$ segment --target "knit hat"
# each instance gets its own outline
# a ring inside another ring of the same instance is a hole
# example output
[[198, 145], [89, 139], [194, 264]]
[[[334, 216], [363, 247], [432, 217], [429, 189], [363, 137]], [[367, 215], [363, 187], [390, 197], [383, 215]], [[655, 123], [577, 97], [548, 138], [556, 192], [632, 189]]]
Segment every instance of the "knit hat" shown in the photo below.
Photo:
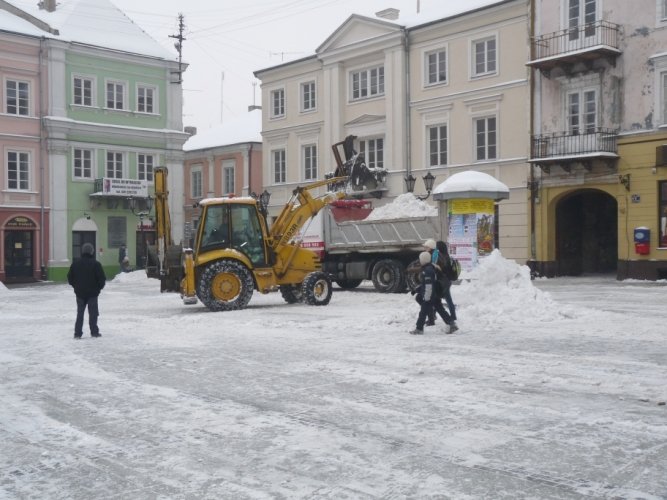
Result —
[[421, 265], [425, 265], [431, 262], [431, 256], [429, 252], [421, 252], [419, 256], [419, 261]]
[[436, 247], [436, 243], [433, 239], [430, 239], [426, 240], [423, 246], [431, 250], [434, 250]]
[[89, 243], [85, 243], [82, 247], [82, 254], [85, 255], [93, 256], [95, 251], [93, 245]]

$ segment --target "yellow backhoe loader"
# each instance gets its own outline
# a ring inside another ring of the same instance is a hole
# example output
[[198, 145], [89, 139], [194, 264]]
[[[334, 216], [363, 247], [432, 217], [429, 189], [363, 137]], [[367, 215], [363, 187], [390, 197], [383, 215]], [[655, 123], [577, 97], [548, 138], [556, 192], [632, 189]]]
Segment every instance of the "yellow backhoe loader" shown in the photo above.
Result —
[[313, 305], [327, 305], [331, 299], [332, 285], [330, 277], [322, 271], [317, 253], [302, 247], [294, 238], [306, 222], [327, 204], [346, 196], [344, 191], [327, 191], [323, 196], [316, 196], [312, 193], [319, 188], [345, 185], [347, 178], [341, 175], [296, 188], [278, 217], [269, 229], [265, 214], [258, 200], [252, 197], [229, 197], [205, 199], [199, 202], [201, 214], [192, 250], [173, 243], [168, 203], [167, 168], [157, 167], [154, 173], [156, 221], [156, 245], [149, 247], [147, 271], [149, 277], [160, 278], [162, 291], [180, 292], [185, 303], [196, 303], [198, 298], [209, 310], [218, 311], [242, 309], [248, 305], [254, 290], [265, 293], [279, 290], [287, 303], [301, 302]]

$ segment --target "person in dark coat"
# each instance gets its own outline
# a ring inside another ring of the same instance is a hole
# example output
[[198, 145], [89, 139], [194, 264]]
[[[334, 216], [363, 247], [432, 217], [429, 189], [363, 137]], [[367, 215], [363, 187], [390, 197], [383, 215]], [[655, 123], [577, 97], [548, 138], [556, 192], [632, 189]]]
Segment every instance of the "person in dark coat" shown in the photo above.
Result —
[[106, 277], [104, 271], [100, 263], [95, 259], [94, 254], [95, 251], [93, 245], [89, 243], [85, 243], [82, 248], [82, 255], [80, 259], [72, 263], [67, 276], [68, 282], [74, 289], [77, 305], [77, 315], [75, 326], [74, 339], [80, 339], [83, 333], [82, 329], [83, 325], [84, 314], [87, 308], [88, 312], [90, 332], [92, 337], [101, 337], [97, 323], [99, 314], [98, 301], [98, 297], [101, 291], [105, 287]]
[[451, 291], [452, 282], [451, 280], [444, 271], [450, 266], [451, 257], [449, 253], [447, 244], [444, 241], [440, 240], [436, 242], [436, 250], [433, 255], [433, 259], [437, 261], [433, 263], [441, 270], [439, 277], [442, 287], [442, 298], [444, 298], [446, 302], [452, 322], [450, 326], [452, 332], [458, 330], [456, 323], [457, 318], [455, 305], [452, 298]]
[[123, 262], [128, 256], [127, 255], [127, 249], [125, 245], [124, 244], [119, 247], [119, 250], [118, 261], [122, 268]]
[[424, 325], [430, 312], [435, 309], [447, 325], [451, 325], [451, 318], [443, 306], [436, 287], [437, 281], [435, 268], [431, 262], [431, 253], [424, 251], [419, 256], [419, 261], [422, 267], [420, 285], [417, 291], [417, 295], [416, 299], [420, 306], [420, 310], [417, 321], [416, 328], [409, 333], [417, 336], [423, 334]]
[[[436, 278], [438, 283], [439, 299], [445, 298], [451, 318], [450, 329], [449, 333], [453, 333], [459, 329], [456, 323], [456, 314], [454, 305], [451, 294], [451, 287], [452, 283], [444, 271], [449, 264], [449, 256], [447, 244], [443, 240], [436, 241], [429, 239], [424, 243], [424, 247], [431, 255], [431, 263], [435, 266]], [[435, 307], [430, 310], [427, 320], [426, 326], [431, 326], [435, 325], [436, 308]]]

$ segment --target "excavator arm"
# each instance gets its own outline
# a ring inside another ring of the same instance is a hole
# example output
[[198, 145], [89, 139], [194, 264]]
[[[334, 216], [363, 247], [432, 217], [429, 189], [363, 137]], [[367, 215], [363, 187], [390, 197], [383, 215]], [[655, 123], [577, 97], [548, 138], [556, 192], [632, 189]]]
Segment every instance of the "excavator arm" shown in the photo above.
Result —
[[168, 202], [167, 167], [155, 167], [154, 172], [155, 199], [154, 203], [155, 213], [156, 245], [148, 248], [148, 258], [147, 273], [149, 277], [161, 279], [161, 291], [181, 291], [181, 281], [184, 275], [182, 258], [183, 250], [181, 246], [173, 244], [170, 215]]
[[[316, 197], [310, 192], [316, 189], [326, 185], [340, 186], [346, 182], [348, 177], [333, 177], [328, 179], [295, 188], [291, 197], [271, 227], [269, 234], [269, 245], [272, 251], [276, 254], [282, 253], [282, 251], [310, 218], [314, 216], [327, 204], [345, 197], [346, 193], [343, 191], [327, 192], [324, 196]], [[282, 262], [281, 268], [276, 270], [278, 275], [282, 274], [289, 266], [297, 247], [296, 246], [289, 257]]]

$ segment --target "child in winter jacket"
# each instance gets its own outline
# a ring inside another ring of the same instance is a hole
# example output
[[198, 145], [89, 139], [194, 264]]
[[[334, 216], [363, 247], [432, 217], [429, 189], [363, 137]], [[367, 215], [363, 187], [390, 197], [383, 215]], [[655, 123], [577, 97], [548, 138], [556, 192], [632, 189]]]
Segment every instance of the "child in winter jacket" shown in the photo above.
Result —
[[443, 306], [437, 291], [437, 286], [436, 272], [431, 260], [431, 254], [428, 252], [422, 252], [419, 256], [419, 260], [422, 267], [421, 272], [421, 282], [417, 292], [416, 300], [420, 305], [420, 310], [417, 321], [416, 328], [410, 332], [410, 334], [419, 335], [423, 334], [424, 325], [429, 314], [434, 309], [441, 316], [447, 325], [451, 324], [451, 318]]

